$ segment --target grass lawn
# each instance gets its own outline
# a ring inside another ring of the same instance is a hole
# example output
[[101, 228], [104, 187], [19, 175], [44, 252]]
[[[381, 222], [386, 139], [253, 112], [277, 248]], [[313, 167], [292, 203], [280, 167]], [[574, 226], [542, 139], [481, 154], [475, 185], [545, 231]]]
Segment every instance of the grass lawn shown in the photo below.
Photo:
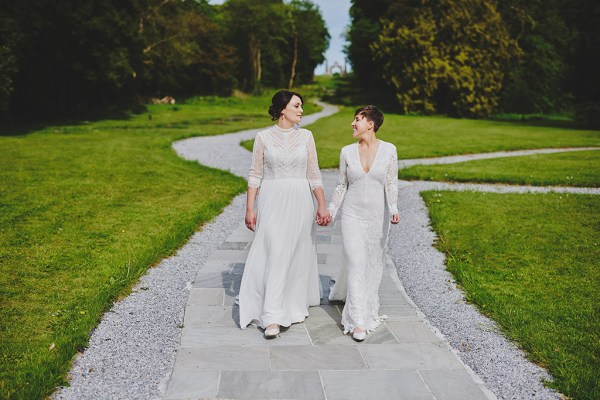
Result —
[[517, 341], [528, 353], [530, 358], [549, 370], [555, 379], [551, 386], [574, 399], [600, 399], [600, 305], [600, 196], [587, 195], [551, 194], [499, 194], [464, 192], [423, 192], [438, 239], [437, 247], [447, 255], [447, 266], [472, 302], [484, 313], [497, 321], [507, 336]]
[[400, 179], [467, 182], [487, 182], [512, 184], [533, 185], [575, 186], [584, 187], [600, 187], [600, 151], [582, 151], [502, 158], [485, 160], [478, 160], [446, 165], [420, 165], [400, 170], [399, 175]]
[[[431, 157], [462, 154], [471, 154], [498, 151], [544, 148], [591, 146], [600, 146], [600, 131], [582, 130], [548, 126], [537, 126], [526, 123], [484, 120], [455, 119], [440, 117], [423, 117], [386, 114], [384, 123], [378, 134], [378, 138], [396, 145], [400, 159]], [[338, 166], [340, 148], [355, 141], [352, 136], [351, 123], [355, 109], [345, 108], [339, 113], [307, 126], [314, 134], [317, 146], [320, 167], [325, 168], [334, 168]], [[251, 149], [252, 145], [251, 142], [242, 144]]]
[[[110, 120], [61, 126], [53, 126], [23, 134], [4, 129], [0, 138], [0, 367], [0, 398], [23, 399], [42, 398], [63, 382], [74, 354], [86, 345], [89, 333], [115, 298], [124, 295], [147, 268], [180, 247], [195, 230], [218, 214], [236, 194], [246, 191], [246, 183], [244, 179], [180, 159], [170, 147], [174, 140], [190, 136], [211, 135], [271, 124], [266, 110], [270, 102], [270, 95], [261, 97], [203, 98], [192, 99], [186, 104], [149, 106], [149, 111], [126, 120]], [[307, 105], [307, 112], [315, 111], [315, 106]]]

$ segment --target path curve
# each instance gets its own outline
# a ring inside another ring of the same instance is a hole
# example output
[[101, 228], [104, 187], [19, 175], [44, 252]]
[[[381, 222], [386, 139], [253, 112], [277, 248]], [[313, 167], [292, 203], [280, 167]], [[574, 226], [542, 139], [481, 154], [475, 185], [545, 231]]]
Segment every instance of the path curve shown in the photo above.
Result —
[[509, 185], [505, 184], [489, 184], [467, 183], [427, 181], [401, 181], [406, 187], [415, 186], [419, 191], [428, 190], [472, 191], [502, 193], [561, 193], [584, 194], [589, 194], [596, 195], [600, 194], [600, 188], [578, 187], [548, 186]]
[[[185, 159], [196, 161], [204, 165], [228, 171], [240, 177], [247, 177], [249, 165], [251, 164], [251, 153], [239, 145], [241, 141], [253, 139], [258, 131], [265, 128], [256, 128], [223, 135], [211, 136], [194, 137], [175, 142], [173, 146], [178, 155]], [[332, 115], [338, 111], [338, 107], [318, 101], [316, 103], [323, 108], [320, 112], [308, 115], [303, 117], [301, 125], [305, 126], [325, 117]]]
[[570, 148], [557, 148], [535, 149], [528, 150], [506, 151], [451, 156], [399, 160], [399, 169], [402, 169], [417, 165], [426, 165], [449, 164], [457, 163], [476, 160], [523, 156], [539, 154], [547, 154], [578, 151], [600, 150], [600, 147], [572, 147]]
[[[77, 357], [69, 375], [71, 387], [58, 389], [52, 397], [58, 399], [96, 399], [100, 393], [107, 398], [127, 398], [154, 399], [163, 397], [179, 344], [183, 312], [195, 274], [209, 256], [239, 224], [239, 217], [244, 211], [244, 195], [238, 195], [223, 213], [197, 233], [173, 257], [163, 260], [142, 277], [130, 296], [117, 303], [104, 316], [91, 337], [88, 349]], [[455, 184], [432, 182], [402, 183], [399, 197], [403, 222], [390, 234], [390, 254], [406, 291], [430, 323], [442, 332], [463, 360], [484, 379], [487, 386], [500, 398], [515, 398], [558, 399], [559, 395], [543, 386], [540, 379], [549, 378], [545, 371], [529, 362], [517, 348], [497, 333], [498, 329], [494, 322], [480, 315], [473, 306], [465, 302], [463, 293], [457, 289], [452, 276], [445, 270], [444, 256], [434, 248], [435, 234], [430, 228], [427, 209], [419, 194], [421, 190], [440, 189], [463, 190], [512, 191], [514, 187], [503, 189], [496, 185]], [[174, 143], [173, 147], [181, 157], [213, 167], [227, 170], [245, 178], [252, 154], [238, 145], [240, 141], [253, 138], [258, 128], [226, 135], [191, 138]], [[303, 126], [317, 119], [335, 113], [338, 108], [320, 102], [324, 109], [320, 112], [303, 118]], [[324, 178], [335, 179], [336, 171], [323, 171]], [[559, 189], [532, 187], [518, 189], [533, 191]], [[487, 158], [499, 152], [483, 154], [480, 158]]]

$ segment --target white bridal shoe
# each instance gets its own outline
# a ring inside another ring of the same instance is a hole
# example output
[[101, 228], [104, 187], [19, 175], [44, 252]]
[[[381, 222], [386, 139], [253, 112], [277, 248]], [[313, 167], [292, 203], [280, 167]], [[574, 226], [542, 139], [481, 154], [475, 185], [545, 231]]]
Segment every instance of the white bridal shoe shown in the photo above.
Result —
[[268, 338], [275, 338], [280, 332], [280, 330], [279, 325], [277, 325], [273, 328], [269, 328], [265, 329], [264, 334], [265, 337]]
[[354, 331], [352, 334], [353, 339], [357, 341], [362, 341], [366, 339], [367, 333], [366, 331], [359, 331], [361, 332]]

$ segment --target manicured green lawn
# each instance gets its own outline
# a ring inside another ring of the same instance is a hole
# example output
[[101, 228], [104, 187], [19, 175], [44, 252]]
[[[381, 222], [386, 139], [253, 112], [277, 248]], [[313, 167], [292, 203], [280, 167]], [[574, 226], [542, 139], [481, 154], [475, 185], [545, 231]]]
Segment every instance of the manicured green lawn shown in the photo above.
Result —
[[423, 193], [434, 228], [438, 235], [437, 247], [447, 255], [447, 266], [466, 293], [468, 300], [476, 304], [481, 311], [497, 321], [508, 337], [517, 341], [527, 352], [530, 358], [548, 369], [555, 379], [551, 386], [574, 399], [600, 399], [600, 305], [600, 197], [591, 195], [547, 194], [502, 194], [442, 191]]
[[[124, 120], [110, 120], [66, 126], [54, 126], [22, 135], [13, 135], [5, 130], [0, 138], [0, 363], [0, 398], [29, 399], [41, 398], [62, 383], [71, 358], [87, 343], [88, 335], [115, 298], [125, 294], [131, 286], [150, 266], [180, 247], [199, 226], [219, 214], [235, 195], [246, 190], [244, 179], [180, 159], [170, 147], [174, 140], [190, 136], [211, 135], [271, 124], [266, 110], [270, 102], [270, 94], [260, 97], [236, 98], [198, 98], [186, 104], [150, 106], [149, 112]], [[315, 111], [315, 107], [307, 105], [307, 112]]]
[[[600, 131], [579, 130], [556, 127], [546, 127], [510, 122], [483, 120], [455, 119], [440, 117], [423, 117], [386, 114], [384, 123], [378, 134], [379, 138], [397, 145], [399, 159], [417, 158], [523, 149], [591, 146], [600, 146]], [[307, 126], [315, 136], [320, 164], [322, 168], [334, 168], [338, 166], [340, 148], [355, 141], [352, 135], [351, 125], [354, 109], [346, 108], [339, 113]]]
[[545, 185], [591, 187], [600, 187], [600, 151], [582, 151], [502, 158], [485, 160], [478, 160], [446, 165], [420, 165], [400, 170], [399, 175], [400, 179], [467, 182], [486, 182], [529, 185]]

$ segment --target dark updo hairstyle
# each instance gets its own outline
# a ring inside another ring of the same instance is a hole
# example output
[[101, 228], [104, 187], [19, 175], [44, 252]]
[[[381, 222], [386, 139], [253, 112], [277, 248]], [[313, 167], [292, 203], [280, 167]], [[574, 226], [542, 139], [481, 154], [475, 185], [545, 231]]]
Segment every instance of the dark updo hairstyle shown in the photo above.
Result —
[[279, 119], [282, 112], [291, 100], [294, 95], [300, 98], [301, 101], [304, 102], [302, 96], [298, 93], [286, 90], [279, 90], [272, 98], [272, 103], [269, 108], [268, 112], [274, 122]]
[[374, 131], [377, 132], [379, 128], [384, 122], [384, 118], [383, 114], [376, 106], [372, 105], [367, 105], [356, 110], [354, 116], [360, 115], [364, 117], [369, 121], [374, 122]]

